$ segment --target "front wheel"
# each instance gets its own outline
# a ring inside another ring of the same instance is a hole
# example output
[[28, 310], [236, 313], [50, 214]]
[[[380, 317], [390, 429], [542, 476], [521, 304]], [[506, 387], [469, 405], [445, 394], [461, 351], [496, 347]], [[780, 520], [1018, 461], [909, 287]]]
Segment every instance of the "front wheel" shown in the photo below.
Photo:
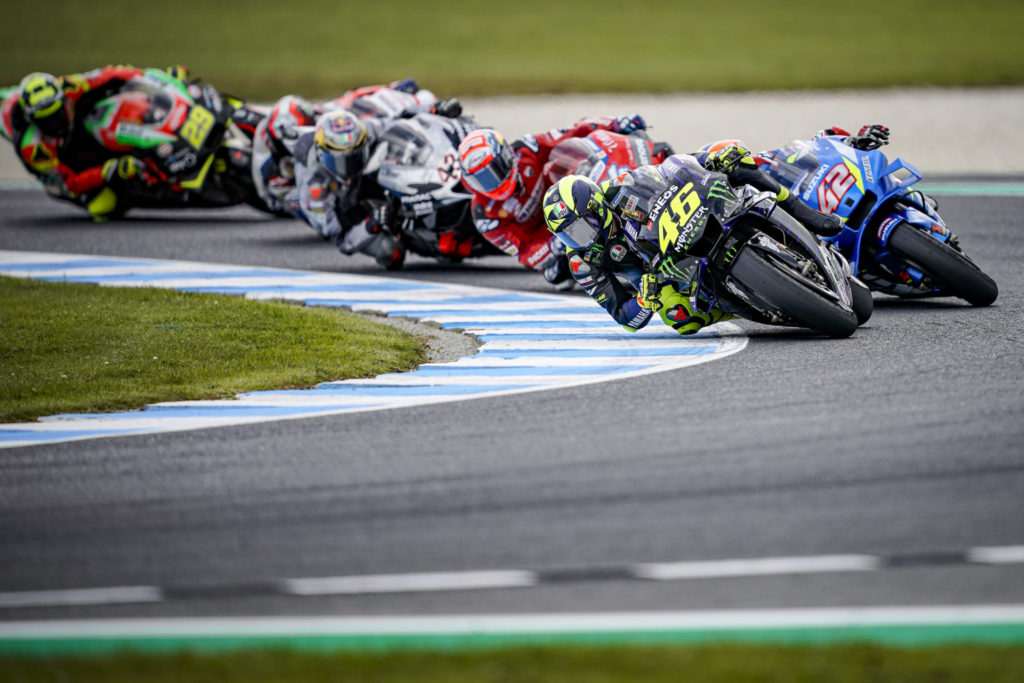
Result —
[[730, 272], [731, 276], [741, 282], [759, 298], [799, 324], [834, 338], [843, 338], [851, 336], [858, 326], [857, 316], [851, 309], [827, 299], [803, 284], [787, 272], [784, 267], [769, 260], [755, 249], [747, 248], [740, 252]]
[[998, 295], [998, 288], [993, 279], [983, 272], [962, 253], [909, 224], [904, 223], [896, 227], [891, 236], [888, 245], [891, 250], [926, 274], [942, 290], [967, 301], [974, 306], [987, 306], [994, 302]]
[[855, 277], [850, 277], [849, 279], [852, 295], [852, 307], [857, 319], [858, 326], [862, 325], [870, 319], [873, 311], [873, 300], [871, 291], [865, 284]]

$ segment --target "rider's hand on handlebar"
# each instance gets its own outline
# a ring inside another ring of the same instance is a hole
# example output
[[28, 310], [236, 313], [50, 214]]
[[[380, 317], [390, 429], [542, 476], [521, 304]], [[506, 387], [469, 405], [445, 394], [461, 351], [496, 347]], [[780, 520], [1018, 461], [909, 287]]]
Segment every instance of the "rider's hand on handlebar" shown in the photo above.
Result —
[[889, 139], [889, 130], [886, 126], [878, 124], [870, 124], [862, 127], [857, 135], [849, 137], [846, 142], [851, 146], [862, 151], [870, 151], [888, 143]]
[[621, 116], [617, 118], [614, 123], [613, 132], [627, 135], [640, 130], [645, 130], [647, 126], [646, 122], [640, 114], [635, 114], [631, 116]]
[[457, 98], [448, 98], [437, 101], [431, 108], [431, 113], [441, 116], [451, 118], [455, 118], [461, 115], [462, 111], [462, 106], [460, 102]]
[[657, 311], [663, 307], [663, 304], [659, 297], [661, 289], [661, 283], [659, 282], [655, 273], [646, 273], [641, 277], [640, 288], [637, 297], [637, 301], [642, 308]]
[[743, 158], [750, 155], [750, 151], [742, 146], [734, 145], [730, 145], [714, 152], [708, 156], [704, 165], [710, 170], [729, 174]]
[[363, 206], [367, 213], [367, 231], [372, 234], [383, 231], [391, 232], [393, 223], [394, 213], [387, 202], [375, 199], [368, 199], [363, 202]]

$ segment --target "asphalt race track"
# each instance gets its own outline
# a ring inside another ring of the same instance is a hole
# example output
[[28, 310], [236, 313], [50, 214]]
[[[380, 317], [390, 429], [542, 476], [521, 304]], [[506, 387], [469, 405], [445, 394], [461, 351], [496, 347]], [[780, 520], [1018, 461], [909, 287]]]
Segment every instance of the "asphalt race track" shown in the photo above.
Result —
[[[947, 300], [904, 302], [876, 296], [874, 317], [851, 338], [840, 342], [741, 322], [751, 340], [744, 351], [712, 363], [605, 384], [388, 411], [12, 449], [0, 452], [0, 620], [135, 616], [382, 615], [1024, 604], [1024, 385], [1022, 197], [943, 196], [939, 208], [967, 250], [1000, 285], [1000, 298], [986, 310]], [[250, 211], [162, 214], [99, 226], [36, 191], [0, 191], [0, 249], [163, 258], [377, 274], [368, 259], [342, 257], [299, 223], [265, 219]], [[396, 277], [548, 292], [541, 279], [502, 257], [458, 267], [414, 261]], [[299, 579], [487, 570], [519, 571], [460, 575], [480, 581], [473, 590], [349, 588]], [[160, 591], [73, 605], [3, 599], [18, 592], [156, 586]], [[667, 565], [663, 563], [800, 557], [786, 570], [729, 572], [729, 565]]]

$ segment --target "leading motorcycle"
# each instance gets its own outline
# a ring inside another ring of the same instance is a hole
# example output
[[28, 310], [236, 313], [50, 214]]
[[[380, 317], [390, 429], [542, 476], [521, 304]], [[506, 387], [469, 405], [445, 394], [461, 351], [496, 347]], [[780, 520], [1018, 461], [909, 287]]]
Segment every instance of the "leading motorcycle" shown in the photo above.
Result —
[[988, 306], [998, 297], [998, 286], [964, 251], [958, 238], [947, 226], [936, 210], [935, 201], [912, 188], [922, 177], [919, 169], [899, 158], [890, 161], [879, 149], [865, 151], [846, 144], [844, 137], [825, 136], [814, 140], [798, 140], [785, 147], [760, 153], [757, 158], [760, 167], [814, 208], [836, 214], [845, 219], [844, 231], [827, 241], [838, 247], [848, 259], [854, 274], [873, 290], [902, 297], [957, 296], [976, 306]]

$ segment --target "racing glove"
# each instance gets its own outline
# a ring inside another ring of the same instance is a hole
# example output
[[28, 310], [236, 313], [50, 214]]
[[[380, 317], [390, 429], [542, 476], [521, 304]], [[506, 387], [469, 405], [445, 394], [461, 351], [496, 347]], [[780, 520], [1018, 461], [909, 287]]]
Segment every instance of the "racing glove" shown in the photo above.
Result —
[[642, 308], [656, 312], [660, 310], [663, 306], [660, 296], [662, 290], [662, 286], [655, 273], [644, 273], [640, 282], [640, 289], [637, 295], [637, 302]]
[[721, 172], [727, 174], [731, 173], [742, 160], [750, 156], [750, 151], [743, 147], [736, 145], [732, 145], [716, 151], [709, 154], [705, 161], [704, 166], [709, 170]]
[[406, 78], [391, 83], [390, 87], [396, 90], [412, 94], [417, 93], [420, 89], [419, 85], [415, 78]]
[[457, 98], [447, 98], [438, 101], [432, 105], [430, 112], [437, 115], [449, 118], [455, 118], [461, 115], [462, 111], [462, 106], [460, 102]]
[[889, 129], [885, 126], [878, 124], [870, 124], [862, 127], [857, 135], [848, 137], [845, 142], [855, 148], [864, 151], [868, 151], [876, 149], [888, 143], [889, 139]]
[[383, 231], [392, 232], [394, 212], [387, 202], [376, 199], [368, 199], [361, 202], [363, 208], [367, 214], [366, 230], [371, 234], [375, 234]]
[[647, 126], [646, 122], [640, 114], [635, 114], [631, 116], [627, 115], [616, 118], [613, 124], [612, 131], [621, 134], [627, 135], [640, 130], [645, 130]]
[[180, 64], [178, 65], [174, 65], [168, 66], [165, 70], [167, 74], [187, 85], [191, 74], [188, 68]]

